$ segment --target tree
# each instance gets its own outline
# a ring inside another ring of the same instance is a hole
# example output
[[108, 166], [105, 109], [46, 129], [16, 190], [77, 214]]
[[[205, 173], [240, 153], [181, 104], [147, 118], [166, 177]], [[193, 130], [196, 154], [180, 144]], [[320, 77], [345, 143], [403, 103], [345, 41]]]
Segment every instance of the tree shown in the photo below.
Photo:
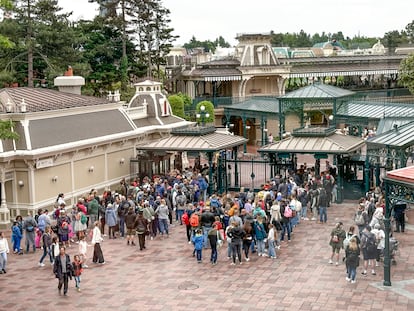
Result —
[[409, 90], [413, 95], [414, 93], [414, 54], [410, 54], [407, 58], [403, 59], [400, 65], [399, 75], [398, 76], [398, 80], [399, 84], [409, 89]]
[[172, 111], [173, 115], [183, 118], [185, 118], [184, 107], [184, 102], [182, 97], [178, 95], [172, 95], [168, 97], [168, 100], [170, 104]]
[[205, 113], [208, 113], [209, 116], [204, 118], [206, 119], [203, 121], [207, 123], [214, 122], [214, 106], [212, 102], [210, 101], [202, 101], [197, 104], [196, 109], [197, 113], [200, 114], [202, 113], [201, 106], [204, 106], [205, 108]]
[[12, 121], [10, 120], [0, 120], [0, 139], [3, 140], [9, 140], [9, 139], [13, 140], [17, 140], [20, 138], [19, 134], [13, 131], [14, 125]]
[[[8, 38], [0, 33], [0, 47], [6, 48], [10, 48], [14, 46], [13, 42], [10, 41], [9, 38]], [[10, 11], [12, 9], [13, 5], [11, 1], [9, 0], [0, 0], [0, 10], [2, 10], [4, 12]]]

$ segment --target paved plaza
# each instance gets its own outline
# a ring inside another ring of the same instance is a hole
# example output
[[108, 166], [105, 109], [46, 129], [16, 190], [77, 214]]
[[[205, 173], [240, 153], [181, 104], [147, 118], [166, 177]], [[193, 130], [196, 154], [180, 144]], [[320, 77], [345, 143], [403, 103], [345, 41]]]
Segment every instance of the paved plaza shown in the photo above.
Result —
[[[48, 263], [42, 268], [37, 265], [41, 251], [20, 256], [9, 253], [8, 272], [0, 276], [0, 310], [56, 310], [58, 304], [61, 310], [240, 310], [246, 311], [259, 310], [414, 310], [414, 231], [410, 225], [407, 232], [395, 234], [400, 242], [400, 251], [396, 265], [391, 266], [392, 287], [382, 287], [383, 267], [378, 268], [377, 275], [361, 276], [361, 266], [358, 270], [356, 285], [345, 281], [345, 267], [343, 263], [338, 266], [328, 264], [330, 249], [328, 244], [330, 232], [336, 221], [343, 221], [346, 228], [351, 224], [355, 202], [346, 202], [340, 205], [335, 204], [328, 209], [328, 224], [319, 224], [312, 221], [304, 221], [295, 229], [291, 243], [283, 242], [275, 260], [253, 254], [250, 261], [232, 267], [226, 253], [226, 245], [220, 250], [218, 265], [212, 266], [209, 261], [210, 250], [203, 251], [203, 263], [198, 265], [192, 255], [192, 245], [187, 244], [184, 226], [174, 225], [169, 238], [148, 240], [146, 250], [140, 252], [137, 247], [127, 246], [125, 239], [105, 240], [102, 244], [106, 265], [91, 264], [83, 272], [80, 292], [75, 292], [75, 283], [71, 280], [68, 297], [60, 296], [57, 289], [57, 282]], [[73, 256], [77, 250], [77, 243], [66, 251]], [[409, 218], [414, 220], [414, 212], [409, 210]], [[92, 254], [93, 246], [88, 252]]]

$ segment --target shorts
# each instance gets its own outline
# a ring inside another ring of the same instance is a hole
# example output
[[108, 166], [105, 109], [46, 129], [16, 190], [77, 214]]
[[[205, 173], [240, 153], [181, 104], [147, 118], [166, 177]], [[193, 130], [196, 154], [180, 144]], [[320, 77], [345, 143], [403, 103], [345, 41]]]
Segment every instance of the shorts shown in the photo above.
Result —
[[333, 244], [332, 247], [332, 253], [337, 253], [337, 254], [339, 253], [341, 248], [339, 244]]
[[127, 235], [131, 235], [129, 236], [135, 235], [136, 231], [135, 229], [131, 229], [127, 228]]

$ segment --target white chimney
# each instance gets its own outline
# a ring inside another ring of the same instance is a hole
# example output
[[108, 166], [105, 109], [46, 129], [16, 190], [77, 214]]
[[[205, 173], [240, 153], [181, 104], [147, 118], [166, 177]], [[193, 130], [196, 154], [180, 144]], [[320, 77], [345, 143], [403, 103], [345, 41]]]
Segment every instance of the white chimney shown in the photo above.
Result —
[[54, 78], [54, 85], [58, 87], [59, 91], [78, 95], [81, 95], [81, 87], [86, 84], [85, 83], [85, 79], [83, 77], [79, 76], [73, 76], [73, 71], [72, 67], [69, 66], [67, 71], [65, 72], [64, 76]]

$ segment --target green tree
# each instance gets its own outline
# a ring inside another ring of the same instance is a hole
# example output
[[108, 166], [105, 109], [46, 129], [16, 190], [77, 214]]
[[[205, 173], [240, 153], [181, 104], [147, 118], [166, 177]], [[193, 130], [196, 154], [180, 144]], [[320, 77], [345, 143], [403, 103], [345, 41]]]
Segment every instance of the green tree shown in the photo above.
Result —
[[205, 108], [205, 113], [208, 113], [209, 117], [205, 117], [205, 122], [208, 123], [214, 122], [214, 106], [212, 102], [210, 101], [202, 101], [198, 103], [196, 107], [196, 111], [199, 115], [200, 114], [202, 113], [201, 106], [204, 106]]
[[180, 92], [176, 94], [176, 95], [180, 96], [183, 100], [184, 105], [184, 109], [188, 109], [191, 108], [192, 104], [192, 100], [191, 97], [186, 94]]
[[17, 140], [20, 138], [18, 133], [17, 133], [13, 131], [14, 125], [12, 121], [8, 120], [0, 120], [0, 139], [3, 140], [7, 140], [11, 139], [12, 140]]
[[409, 90], [413, 95], [414, 93], [414, 54], [410, 54], [407, 58], [403, 59], [400, 65], [400, 67], [398, 76], [398, 80], [399, 84], [409, 89]]
[[[13, 7], [12, 1], [8, 0], [0, 0], [0, 10], [3, 11], [3, 14], [11, 10]], [[0, 32], [0, 47], [9, 48], [13, 47], [14, 46], [13, 42], [9, 40], [9, 39]]]
[[185, 118], [184, 107], [184, 101], [182, 97], [183, 96], [176, 95], [172, 95], [168, 97], [168, 100], [170, 104], [172, 111], [173, 115], [183, 118]]

